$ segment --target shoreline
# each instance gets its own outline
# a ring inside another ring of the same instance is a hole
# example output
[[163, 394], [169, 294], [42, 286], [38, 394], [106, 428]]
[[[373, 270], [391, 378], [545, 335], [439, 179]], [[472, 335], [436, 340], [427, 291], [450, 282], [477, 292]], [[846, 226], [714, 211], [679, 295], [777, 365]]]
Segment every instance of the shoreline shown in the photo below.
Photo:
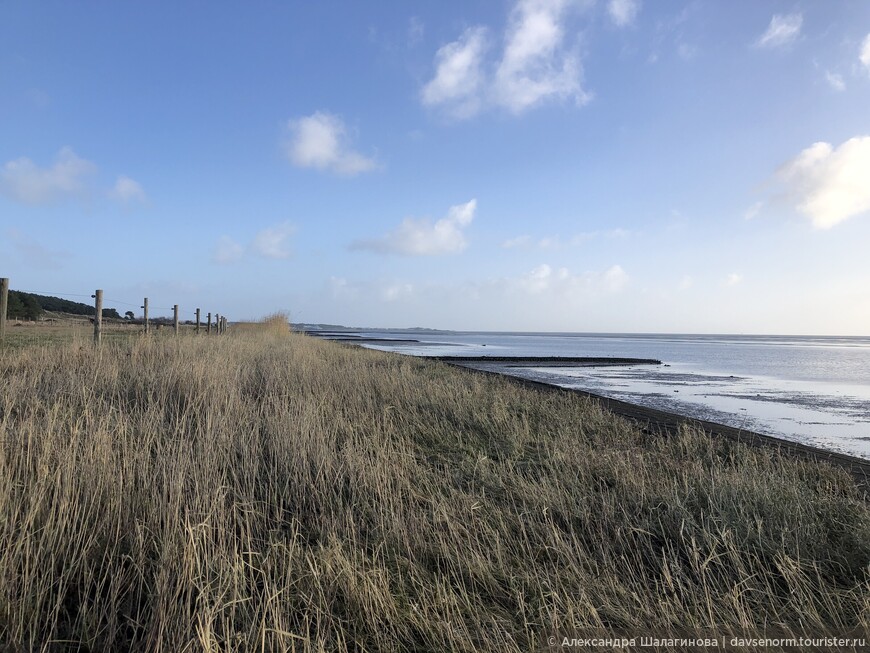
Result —
[[[621, 366], [644, 364], [661, 364], [660, 360], [595, 357], [563, 357], [413, 356], [419, 359], [441, 362], [472, 373], [497, 376], [526, 387], [549, 392], [564, 392], [582, 396], [594, 400], [610, 412], [638, 424], [645, 432], [669, 435], [676, 434], [683, 423], [697, 428], [709, 435], [747, 444], [753, 447], [771, 449], [799, 459], [830, 463], [847, 471], [864, 492], [870, 491], [870, 460], [786, 439], [696, 418], [669, 411], [651, 408], [617, 399], [609, 398], [589, 391], [576, 388], [567, 388], [554, 384], [522, 378], [501, 370], [482, 370], [469, 365], [475, 363], [503, 363], [505, 368], [516, 362], [518, 367], [530, 365], [550, 367], [572, 366], [576, 367]], [[322, 339], [360, 347], [364, 344], [396, 344], [395, 340], [374, 338], [342, 339], [327, 337]], [[399, 352], [376, 350], [404, 355]]]
[[710, 436], [721, 437], [755, 447], [772, 449], [803, 460], [826, 462], [845, 469], [865, 491], [870, 490], [870, 461], [854, 456], [798, 442], [775, 437], [706, 420], [701, 420], [677, 413], [647, 407], [616, 399], [610, 398], [577, 388], [567, 388], [554, 384], [522, 378], [504, 372], [474, 368], [457, 362], [442, 361], [453, 367], [474, 373], [501, 377], [522, 386], [548, 392], [562, 392], [575, 394], [594, 400], [610, 412], [638, 424], [646, 433], [675, 435], [682, 424], [692, 425]]

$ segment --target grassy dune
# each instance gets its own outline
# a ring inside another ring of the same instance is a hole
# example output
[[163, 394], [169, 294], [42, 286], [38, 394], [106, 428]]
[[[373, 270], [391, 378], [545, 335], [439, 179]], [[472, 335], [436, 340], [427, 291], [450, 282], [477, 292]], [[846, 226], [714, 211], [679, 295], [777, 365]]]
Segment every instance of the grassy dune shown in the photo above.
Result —
[[98, 352], [82, 343], [6, 348], [0, 361], [0, 650], [295, 651], [527, 651], [545, 647], [548, 635], [696, 633], [702, 635], [781, 633], [825, 635], [867, 630], [870, 625], [870, 510], [847, 475], [828, 466], [793, 461], [686, 431], [678, 437], [652, 437], [581, 398], [532, 390], [431, 362], [339, 346], [265, 326], [220, 337], [150, 337], [110, 342]]

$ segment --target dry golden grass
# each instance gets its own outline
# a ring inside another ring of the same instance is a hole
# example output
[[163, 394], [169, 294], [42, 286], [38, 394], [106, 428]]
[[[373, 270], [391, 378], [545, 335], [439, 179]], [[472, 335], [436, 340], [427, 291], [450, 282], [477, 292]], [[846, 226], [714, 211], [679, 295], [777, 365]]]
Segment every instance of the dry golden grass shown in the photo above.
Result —
[[[86, 318], [80, 319], [65, 319], [52, 322], [27, 322], [15, 320], [7, 320], [6, 340], [0, 347], [30, 347], [36, 345], [46, 345], [72, 343], [81, 345], [93, 342], [94, 326]], [[103, 323], [103, 340], [116, 340], [138, 335], [142, 331], [142, 326], [117, 322], [107, 322]]]
[[870, 512], [848, 475], [820, 464], [800, 463], [689, 432], [670, 438], [650, 437], [583, 398], [534, 390], [417, 359], [355, 349], [287, 333], [281, 316], [263, 328], [233, 329], [224, 337], [137, 338], [109, 343], [99, 351], [80, 344], [5, 349], [0, 363], [0, 650], [174, 651], [528, 651], [545, 647], [548, 634], [789, 633], [820, 635], [865, 631], [870, 623]]

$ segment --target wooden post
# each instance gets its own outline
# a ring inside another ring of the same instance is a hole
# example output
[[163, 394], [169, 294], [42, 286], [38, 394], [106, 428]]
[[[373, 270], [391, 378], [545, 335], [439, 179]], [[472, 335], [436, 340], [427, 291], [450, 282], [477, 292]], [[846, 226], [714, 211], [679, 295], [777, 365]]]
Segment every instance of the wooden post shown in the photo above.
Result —
[[222, 317], [221, 320], [221, 333], [224, 334], [226, 330], [226, 317]]
[[174, 328], [174, 334], [177, 336], [179, 332], [179, 305], [175, 304], [173, 308], [174, 316], [173, 320]]
[[200, 308], [196, 308], [196, 320], [195, 333], [199, 334], [200, 328], [200, 318], [201, 314], [200, 312]]
[[220, 335], [220, 316], [217, 312], [215, 315], [215, 331], [216, 335]]
[[141, 307], [144, 311], [144, 333], [147, 335], [149, 332], [149, 318], [148, 301], [148, 297], [144, 298], [143, 306]]
[[101, 345], [102, 325], [103, 295], [103, 289], [97, 289], [94, 296], [95, 300], [94, 334], [94, 342], [95, 346]]
[[0, 278], [0, 343], [4, 342], [6, 327], [6, 323], [8, 304], [9, 278]]
[[211, 332], [211, 312], [208, 312], [207, 314], [206, 331], [206, 332], [208, 336]]

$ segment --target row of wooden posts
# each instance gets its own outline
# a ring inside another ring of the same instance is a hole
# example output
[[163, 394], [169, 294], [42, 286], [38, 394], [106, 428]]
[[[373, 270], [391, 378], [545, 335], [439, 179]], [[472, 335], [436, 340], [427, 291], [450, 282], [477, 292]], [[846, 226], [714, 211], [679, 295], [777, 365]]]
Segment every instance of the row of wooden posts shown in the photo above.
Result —
[[[9, 278], [0, 278], [0, 343], [5, 337], [8, 302]], [[101, 343], [102, 331], [103, 289], [97, 289], [92, 297], [95, 301], [94, 332], [94, 342], [97, 346]], [[225, 334], [227, 327], [227, 318], [215, 312], [214, 330], [217, 335]], [[141, 307], [144, 312], [144, 333], [148, 334], [150, 330], [149, 313], [149, 301], [146, 296]], [[179, 305], [175, 304], [173, 308], [173, 326], [175, 335], [179, 334]], [[207, 334], [212, 334], [212, 313], [208, 312], [206, 317], [205, 330]], [[198, 307], [195, 313], [196, 317], [195, 324], [195, 332], [199, 333], [201, 329], [201, 311]]]

